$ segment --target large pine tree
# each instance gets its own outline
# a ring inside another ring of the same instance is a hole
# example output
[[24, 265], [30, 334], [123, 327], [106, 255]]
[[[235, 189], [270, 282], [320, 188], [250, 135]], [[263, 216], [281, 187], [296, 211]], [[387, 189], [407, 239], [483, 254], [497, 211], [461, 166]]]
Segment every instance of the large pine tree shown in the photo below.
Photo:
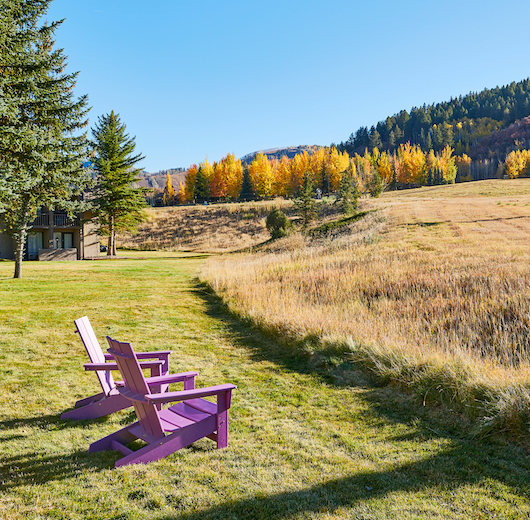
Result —
[[96, 220], [100, 227], [100, 233], [108, 236], [108, 244], [107, 255], [116, 255], [116, 235], [118, 231], [125, 231], [134, 232], [138, 224], [146, 218], [143, 210], [146, 206], [145, 197], [146, 189], [134, 187], [134, 183], [138, 181], [138, 174], [141, 170], [134, 167], [137, 163], [145, 158], [140, 154], [134, 155], [135, 145], [135, 138], [129, 136], [126, 132], [126, 125], [121, 122], [119, 115], [113, 112], [98, 118], [98, 122], [92, 130], [94, 142], [94, 159], [93, 168], [97, 175], [97, 182], [94, 201]]
[[43, 206], [65, 209], [71, 213], [84, 207], [78, 196], [90, 182], [90, 176], [80, 167], [86, 155], [86, 134], [77, 132], [86, 125], [87, 98], [74, 99], [73, 92], [77, 75], [64, 73], [66, 57], [61, 49], [54, 50], [54, 34], [61, 21], [42, 25], [40, 21], [47, 11], [51, 0], [0, 0], [0, 218], [3, 230], [12, 236], [16, 244], [15, 278], [21, 278], [22, 262], [28, 230], [39, 208]]

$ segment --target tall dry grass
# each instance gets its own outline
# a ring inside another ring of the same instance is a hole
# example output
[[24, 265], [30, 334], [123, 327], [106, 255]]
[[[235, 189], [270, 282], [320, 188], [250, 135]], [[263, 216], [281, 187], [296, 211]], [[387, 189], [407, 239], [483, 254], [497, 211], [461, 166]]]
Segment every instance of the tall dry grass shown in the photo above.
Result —
[[269, 239], [264, 223], [267, 215], [276, 207], [290, 207], [291, 203], [282, 199], [272, 201], [253, 202], [234, 204], [220, 204], [149, 208], [147, 212], [147, 221], [139, 225], [139, 231], [135, 236], [127, 235], [118, 237], [118, 247], [127, 249], [181, 251], [195, 251], [215, 253], [231, 251], [252, 247]]
[[530, 418], [530, 194], [512, 195], [513, 187], [500, 182], [487, 185], [489, 196], [477, 194], [477, 186], [469, 186], [467, 197], [463, 186], [447, 186], [433, 198], [428, 190], [419, 190], [414, 198], [409, 191], [402, 197], [394, 193], [370, 204], [379, 210], [360, 221], [326, 236], [311, 240], [300, 235], [291, 236], [260, 252], [212, 259], [201, 275], [234, 311], [264, 327], [292, 339], [318, 338], [316, 351], [334, 346], [344, 359], [352, 359], [367, 366], [381, 378], [409, 387], [425, 402], [432, 400], [449, 404], [473, 418], [478, 418], [483, 431], [492, 428], [528, 432]]

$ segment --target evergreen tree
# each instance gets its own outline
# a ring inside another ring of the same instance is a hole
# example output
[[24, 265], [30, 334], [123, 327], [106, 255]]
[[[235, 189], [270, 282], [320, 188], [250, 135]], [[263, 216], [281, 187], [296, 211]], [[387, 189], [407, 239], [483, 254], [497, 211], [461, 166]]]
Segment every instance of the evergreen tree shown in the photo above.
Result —
[[209, 200], [210, 195], [209, 184], [209, 179], [205, 173], [203, 166], [201, 165], [198, 170], [195, 182], [194, 191], [194, 199], [201, 202]]
[[94, 203], [96, 216], [94, 220], [100, 225], [100, 233], [108, 236], [109, 243], [107, 255], [116, 255], [116, 235], [118, 231], [135, 232], [137, 225], [145, 219], [144, 209], [146, 205], [144, 188], [134, 188], [132, 184], [138, 181], [138, 174], [141, 170], [135, 168], [136, 164], [145, 158], [140, 154], [133, 155], [136, 146], [134, 137], [130, 138], [126, 131], [126, 125], [122, 123], [118, 115], [113, 112], [109, 114], [99, 117], [96, 126], [92, 129], [94, 150], [94, 163], [93, 168], [97, 175], [97, 183]]
[[428, 169], [427, 180], [427, 185], [430, 186], [434, 185], [434, 178], [433, 169], [431, 168]]
[[391, 130], [389, 134], [388, 143], [388, 149], [392, 151], [395, 150], [396, 146], [396, 139], [395, 134], [393, 130]]
[[380, 136], [380, 134], [373, 126], [370, 134], [369, 145], [372, 150], [375, 148], [382, 149], [382, 144]]
[[427, 136], [425, 142], [425, 150], [431, 150], [433, 147], [433, 145], [430, 131], [428, 131]]
[[380, 196], [382, 192], [382, 180], [378, 170], [376, 168], [373, 172], [370, 185], [370, 195], [375, 198]]
[[65, 74], [66, 57], [61, 49], [54, 51], [54, 34], [61, 22], [39, 25], [46, 14], [51, 0], [0, 0], [0, 217], [3, 229], [12, 236], [16, 245], [14, 278], [22, 277], [22, 262], [28, 230], [40, 207], [60, 208], [72, 213], [85, 207], [79, 196], [90, 183], [90, 176], [81, 166], [87, 152], [86, 133], [75, 133], [86, 125], [87, 97], [74, 99], [73, 90], [78, 74]]
[[298, 198], [293, 201], [298, 214], [302, 219], [302, 229], [306, 230], [310, 222], [313, 221], [316, 216], [316, 203], [314, 199], [314, 183], [310, 172], [306, 171], [303, 176], [303, 181]]
[[287, 217], [280, 209], [277, 208], [270, 212], [266, 220], [266, 225], [267, 229], [270, 233], [272, 239], [276, 239], [281, 238], [287, 235], [288, 231], [291, 226], [291, 223]]
[[344, 214], [351, 215], [358, 206], [359, 190], [357, 181], [350, 167], [342, 176], [341, 179], [340, 188], [335, 203], [338, 204]]
[[252, 200], [256, 197], [251, 183], [250, 176], [250, 172], [247, 164], [243, 164], [243, 169], [242, 184], [240, 193], [239, 198], [244, 201]]

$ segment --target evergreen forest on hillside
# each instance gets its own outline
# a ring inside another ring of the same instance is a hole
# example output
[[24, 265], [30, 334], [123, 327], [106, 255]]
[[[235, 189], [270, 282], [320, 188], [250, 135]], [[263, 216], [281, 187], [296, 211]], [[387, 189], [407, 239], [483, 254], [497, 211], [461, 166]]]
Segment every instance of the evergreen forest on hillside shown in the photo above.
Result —
[[[425, 151], [433, 150], [440, 153], [447, 145], [453, 148], [456, 155], [466, 154], [473, 159], [493, 159], [504, 160], [506, 153], [511, 150], [490, 148], [489, 158], [480, 153], [480, 140], [510, 126], [518, 120], [530, 115], [530, 78], [519, 82], [513, 82], [508, 85], [458, 97], [446, 102], [412, 108], [409, 113], [405, 109], [368, 129], [365, 125], [352, 133], [348, 139], [337, 146], [340, 151], [346, 151], [351, 156], [357, 153], [362, 154], [367, 148], [370, 152], [375, 148], [392, 152], [398, 149], [400, 144], [410, 143], [419, 146]], [[522, 142], [523, 147], [527, 147], [528, 143]]]

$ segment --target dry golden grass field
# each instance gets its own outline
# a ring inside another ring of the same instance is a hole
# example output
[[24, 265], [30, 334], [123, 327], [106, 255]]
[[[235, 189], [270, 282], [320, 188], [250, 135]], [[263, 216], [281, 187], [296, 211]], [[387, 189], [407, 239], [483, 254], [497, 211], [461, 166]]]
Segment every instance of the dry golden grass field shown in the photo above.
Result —
[[289, 204], [282, 200], [271, 202], [253, 202], [238, 204], [225, 204], [151, 208], [147, 210], [148, 220], [139, 226], [139, 233], [135, 236], [124, 236], [119, 239], [119, 247], [130, 249], [210, 252], [214, 253], [232, 251], [250, 247], [265, 241], [270, 237], [263, 224], [267, 215], [274, 207]]
[[479, 421], [482, 433], [491, 429], [516, 431], [528, 435], [530, 414], [530, 179], [486, 181], [388, 193], [379, 199], [362, 201], [362, 209], [378, 209], [361, 220], [344, 228], [311, 238], [297, 233], [250, 254], [233, 254], [211, 259], [201, 276], [234, 312], [281, 336], [304, 342], [310, 354], [335, 349], [337, 364], [349, 359], [367, 366], [384, 381], [392, 381], [410, 388], [422, 401], [444, 402]]

